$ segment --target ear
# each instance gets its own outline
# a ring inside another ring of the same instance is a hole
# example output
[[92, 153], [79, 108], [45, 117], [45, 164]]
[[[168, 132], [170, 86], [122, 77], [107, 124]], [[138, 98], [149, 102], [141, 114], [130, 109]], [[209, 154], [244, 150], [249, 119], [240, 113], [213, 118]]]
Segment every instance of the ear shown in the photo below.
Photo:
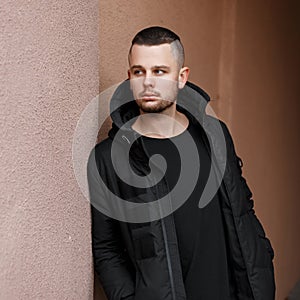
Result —
[[186, 81], [187, 82], [190, 70], [188, 67], [184, 67], [180, 69], [178, 79], [178, 85], [179, 89], [182, 89], [185, 85]]

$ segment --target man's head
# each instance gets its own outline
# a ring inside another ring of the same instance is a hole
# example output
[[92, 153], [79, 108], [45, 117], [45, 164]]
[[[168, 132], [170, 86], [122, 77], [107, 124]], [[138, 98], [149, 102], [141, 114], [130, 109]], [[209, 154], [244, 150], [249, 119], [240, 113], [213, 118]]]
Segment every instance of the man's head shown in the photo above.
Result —
[[174, 105], [178, 92], [178, 88], [183, 88], [188, 77], [189, 69], [183, 66], [184, 60], [184, 50], [179, 38], [177, 35], [168, 29], [160, 27], [151, 27], [142, 30], [134, 37], [129, 53], [129, 66], [128, 75], [131, 80], [131, 86], [135, 98], [142, 112], [161, 112]]

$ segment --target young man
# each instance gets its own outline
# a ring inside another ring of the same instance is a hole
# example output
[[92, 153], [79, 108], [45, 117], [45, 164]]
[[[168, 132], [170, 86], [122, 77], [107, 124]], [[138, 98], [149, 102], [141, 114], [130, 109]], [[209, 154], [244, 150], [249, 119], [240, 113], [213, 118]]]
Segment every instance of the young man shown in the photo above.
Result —
[[[88, 178], [92, 208], [92, 233], [94, 265], [109, 300], [224, 300], [229, 299], [250, 300], [273, 300], [275, 293], [273, 262], [273, 250], [261, 224], [254, 213], [252, 195], [241, 172], [241, 160], [237, 157], [230, 134], [224, 123], [205, 114], [205, 105], [210, 99], [202, 89], [188, 82], [189, 69], [184, 66], [184, 50], [178, 36], [170, 30], [160, 27], [150, 27], [139, 32], [133, 40], [129, 55], [129, 79], [120, 85], [111, 99], [111, 116], [113, 125], [108, 138], [96, 145], [90, 156], [88, 166]], [[153, 159], [159, 153], [166, 161]]]

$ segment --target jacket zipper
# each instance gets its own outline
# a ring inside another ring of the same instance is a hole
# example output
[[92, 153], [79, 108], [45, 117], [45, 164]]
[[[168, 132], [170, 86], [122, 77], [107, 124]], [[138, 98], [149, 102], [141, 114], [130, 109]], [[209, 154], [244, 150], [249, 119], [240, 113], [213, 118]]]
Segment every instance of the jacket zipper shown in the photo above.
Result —
[[[170, 280], [171, 289], [172, 295], [173, 300], [176, 300], [176, 296], [174, 280], [172, 267], [168, 243], [166, 227], [164, 218], [162, 216], [161, 207], [159, 204], [160, 212], [162, 228], [164, 243], [166, 254], [167, 263]], [[167, 189], [169, 192], [169, 187], [167, 182], [165, 178], [164, 177], [164, 181]], [[156, 167], [160, 170], [159, 166], [156, 165]], [[157, 190], [158, 190], [157, 186], [156, 189]]]
[[169, 249], [167, 240], [167, 236], [166, 232], [165, 223], [162, 217], [161, 221], [163, 234], [165, 247], [167, 262], [170, 279], [171, 287], [172, 294], [173, 300], [176, 300], [176, 295], [175, 291], [174, 282], [173, 273], [170, 258]]

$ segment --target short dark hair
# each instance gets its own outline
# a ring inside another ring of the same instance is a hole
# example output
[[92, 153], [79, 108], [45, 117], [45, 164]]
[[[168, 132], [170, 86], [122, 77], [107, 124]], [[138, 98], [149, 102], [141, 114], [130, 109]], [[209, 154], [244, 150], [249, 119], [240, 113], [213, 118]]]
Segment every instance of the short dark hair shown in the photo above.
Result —
[[176, 59], [180, 68], [184, 65], [184, 49], [182, 44], [178, 35], [172, 31], [166, 28], [158, 26], [153, 26], [144, 29], [137, 33], [133, 39], [130, 47], [129, 54], [130, 56], [133, 45], [137, 44], [138, 45], [143, 45], [150, 46], [159, 45], [167, 43], [171, 45], [172, 52]]
[[136, 44], [141, 45], [159, 45], [165, 43], [170, 43], [176, 40], [180, 40], [179, 36], [170, 30], [169, 29], [157, 26], [152, 26], [154, 27], [149, 27], [142, 30], [136, 34], [132, 41], [132, 45]]

